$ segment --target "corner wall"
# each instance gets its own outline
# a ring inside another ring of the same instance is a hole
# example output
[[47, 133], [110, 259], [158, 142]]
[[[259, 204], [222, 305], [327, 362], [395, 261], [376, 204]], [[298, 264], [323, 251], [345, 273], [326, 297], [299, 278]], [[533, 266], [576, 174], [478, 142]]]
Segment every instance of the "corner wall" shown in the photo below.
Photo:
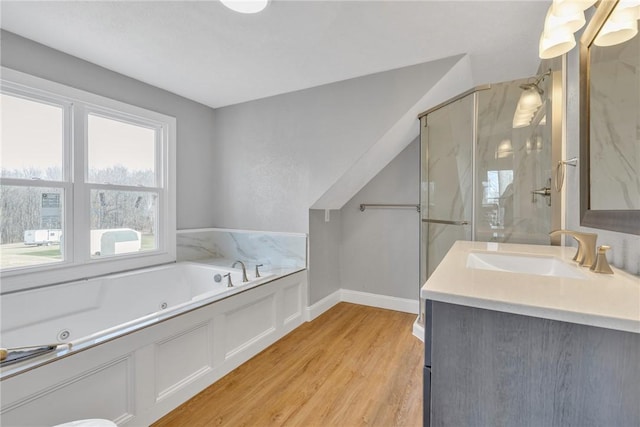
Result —
[[370, 208], [361, 213], [359, 207], [361, 203], [419, 204], [419, 168], [420, 148], [419, 139], [415, 139], [340, 210], [330, 210], [330, 222], [325, 222], [325, 210], [309, 210], [309, 306], [316, 303], [340, 289], [408, 300], [419, 300], [419, 274], [418, 270], [419, 244], [419, 226], [420, 216], [416, 209], [380, 209]]
[[215, 169], [211, 165], [216, 154], [214, 149], [213, 130], [214, 109], [114, 72], [6, 31], [2, 30], [0, 34], [0, 65], [8, 68], [140, 107], [175, 117], [177, 121], [177, 229], [208, 227], [213, 225], [214, 212], [219, 208], [210, 190], [211, 184], [218, 179]]
[[419, 204], [420, 173], [420, 150], [419, 137], [412, 142], [341, 209], [342, 227], [340, 249], [340, 280], [342, 288], [351, 290], [414, 300], [419, 300], [419, 236], [420, 214], [416, 209], [380, 209], [370, 208], [361, 213], [359, 207], [361, 203]]
[[340, 236], [342, 229], [341, 210], [329, 210], [330, 218], [326, 223], [324, 210], [309, 210], [309, 246], [308, 281], [309, 285], [308, 300], [310, 306], [337, 291], [341, 288], [340, 273]]

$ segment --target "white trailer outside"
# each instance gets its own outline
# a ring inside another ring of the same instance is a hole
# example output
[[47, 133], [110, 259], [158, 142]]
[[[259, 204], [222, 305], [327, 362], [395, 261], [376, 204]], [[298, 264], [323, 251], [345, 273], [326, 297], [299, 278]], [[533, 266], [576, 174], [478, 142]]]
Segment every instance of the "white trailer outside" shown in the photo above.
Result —
[[120, 228], [118, 229], [105, 229], [91, 230], [90, 237], [90, 250], [92, 256], [116, 255], [115, 254], [135, 252], [141, 250], [141, 233], [135, 230], [128, 228]]
[[23, 236], [23, 240], [25, 245], [35, 245], [40, 246], [44, 245], [48, 246], [52, 244], [59, 244], [61, 240], [62, 230], [58, 229], [39, 229], [35, 230], [25, 230]]

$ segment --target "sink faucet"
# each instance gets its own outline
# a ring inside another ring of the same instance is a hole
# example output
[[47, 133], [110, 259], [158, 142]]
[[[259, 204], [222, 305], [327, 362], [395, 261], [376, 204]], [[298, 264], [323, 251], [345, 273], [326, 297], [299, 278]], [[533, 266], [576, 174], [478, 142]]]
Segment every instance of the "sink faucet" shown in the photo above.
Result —
[[237, 260], [232, 264], [231, 268], [236, 268], [234, 267], [238, 264], [240, 264], [242, 268], [243, 278], [243, 282], [247, 282], [249, 281], [247, 276], [245, 264], [241, 261]]
[[595, 263], [596, 255], [596, 248], [597, 234], [593, 233], [579, 232], [561, 229], [559, 230], [555, 230], [549, 233], [552, 238], [560, 234], [567, 234], [574, 238], [578, 243], [578, 249], [573, 259], [578, 262], [581, 266], [590, 267]]

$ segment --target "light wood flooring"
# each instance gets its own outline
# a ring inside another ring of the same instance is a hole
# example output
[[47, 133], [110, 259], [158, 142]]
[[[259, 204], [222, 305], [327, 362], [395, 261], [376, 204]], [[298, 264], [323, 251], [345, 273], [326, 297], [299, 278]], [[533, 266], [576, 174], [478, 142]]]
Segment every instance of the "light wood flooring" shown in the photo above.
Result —
[[340, 303], [311, 322], [306, 323], [155, 423], [154, 427], [177, 426], [324, 426], [422, 426], [422, 385], [423, 343], [412, 335], [412, 325], [416, 315], [345, 303]]

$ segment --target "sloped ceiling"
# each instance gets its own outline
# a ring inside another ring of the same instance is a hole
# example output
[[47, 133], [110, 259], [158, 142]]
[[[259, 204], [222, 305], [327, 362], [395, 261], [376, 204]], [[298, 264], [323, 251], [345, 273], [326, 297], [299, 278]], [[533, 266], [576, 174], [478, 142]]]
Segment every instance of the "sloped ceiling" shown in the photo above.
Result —
[[419, 123], [417, 119], [418, 114], [472, 88], [472, 82], [470, 61], [468, 56], [463, 56], [433, 86], [425, 89], [416, 103], [412, 105], [407, 105], [407, 109], [397, 120], [353, 165], [312, 205], [311, 209], [340, 209], [419, 135]]
[[53, 48], [215, 108], [462, 54], [469, 54], [475, 83], [505, 80], [532, 74], [537, 66], [537, 42], [549, 1], [287, 1], [273, 0], [266, 10], [256, 15], [243, 15], [228, 10], [217, 1], [4, 1], [0, 3], [0, 27]]

